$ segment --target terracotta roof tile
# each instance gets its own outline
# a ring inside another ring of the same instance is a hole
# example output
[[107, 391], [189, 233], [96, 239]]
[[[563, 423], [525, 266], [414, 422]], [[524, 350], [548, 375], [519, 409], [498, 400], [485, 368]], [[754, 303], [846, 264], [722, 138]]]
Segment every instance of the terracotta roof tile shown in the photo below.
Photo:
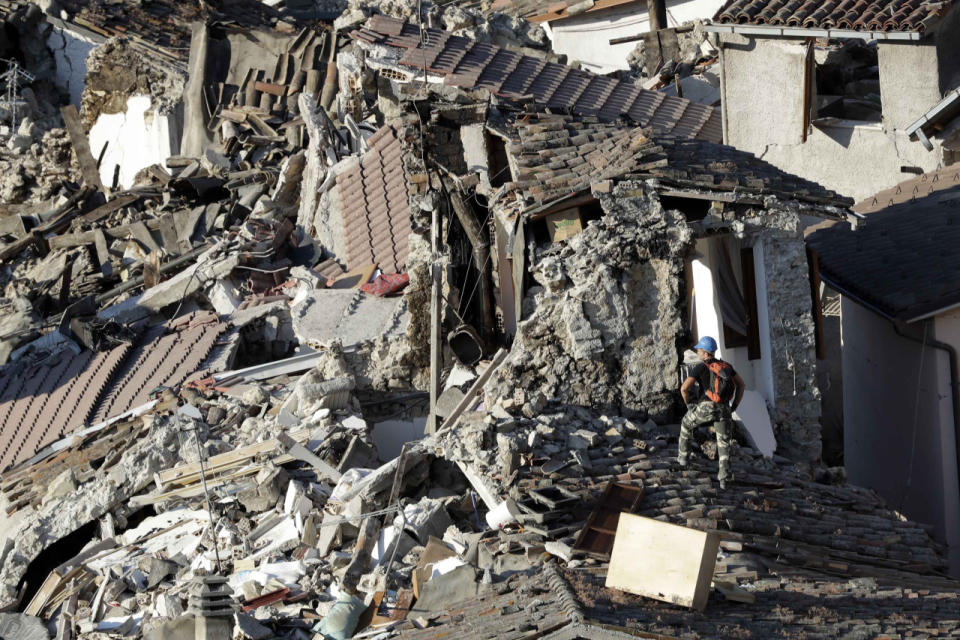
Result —
[[408, 185], [402, 157], [402, 147], [395, 130], [389, 125], [380, 129], [368, 139], [369, 149], [357, 165], [337, 177], [337, 186], [342, 205], [342, 215], [345, 232], [347, 270], [351, 270], [376, 262], [385, 273], [402, 273], [405, 268], [407, 238], [412, 229], [410, 218]]
[[[425, 44], [421, 45], [419, 28], [392, 18], [376, 16], [369, 20], [365, 28], [353, 34], [355, 38], [406, 49], [400, 59], [399, 64], [416, 69], [426, 67], [430, 73], [446, 77], [444, 83], [470, 90], [484, 88], [507, 99], [524, 99], [530, 96], [538, 103], [551, 109], [615, 119], [625, 116], [641, 126], [651, 126], [661, 132], [719, 142], [722, 137], [719, 110], [684, 99], [643, 89], [628, 81], [617, 81], [531, 56], [523, 56], [504, 51], [498, 47], [432, 29], [424, 29]], [[684, 127], [678, 130], [678, 124], [685, 115]]]
[[948, 12], [953, 7], [953, 0], [930, 2], [925, 0], [732, 0], [724, 5], [714, 17], [714, 21], [720, 23], [763, 25], [811, 28], [832, 28], [862, 31], [894, 31], [923, 32]]

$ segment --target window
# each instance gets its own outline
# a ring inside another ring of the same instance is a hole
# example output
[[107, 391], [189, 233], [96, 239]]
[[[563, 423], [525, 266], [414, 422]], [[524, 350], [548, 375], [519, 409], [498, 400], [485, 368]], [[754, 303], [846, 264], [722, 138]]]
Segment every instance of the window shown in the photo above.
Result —
[[808, 76], [809, 112], [813, 120], [832, 119], [879, 123], [881, 119], [881, 105], [879, 72], [876, 41], [869, 42], [857, 39], [818, 39], [813, 42], [807, 67], [814, 72]]

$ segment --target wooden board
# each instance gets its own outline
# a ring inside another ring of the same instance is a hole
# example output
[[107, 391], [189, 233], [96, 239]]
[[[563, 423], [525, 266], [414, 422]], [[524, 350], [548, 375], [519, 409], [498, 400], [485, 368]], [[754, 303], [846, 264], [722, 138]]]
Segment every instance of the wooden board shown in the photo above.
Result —
[[591, 513], [572, 548], [605, 559], [610, 556], [621, 512], [633, 513], [637, 511], [645, 493], [644, 486], [610, 482], [606, 486], [598, 504]]
[[334, 281], [329, 287], [333, 289], [343, 289], [358, 288], [369, 282], [377, 267], [377, 264], [371, 264], [364, 267], [352, 270]]
[[87, 186], [93, 187], [100, 191], [104, 191], [96, 161], [91, 152], [88, 138], [82, 127], [77, 109], [71, 104], [61, 108], [61, 113], [75, 153], [81, 168], [83, 179]]
[[720, 536], [715, 531], [705, 532], [631, 514], [622, 513], [619, 520], [605, 586], [702, 611], [706, 606], [714, 571]]

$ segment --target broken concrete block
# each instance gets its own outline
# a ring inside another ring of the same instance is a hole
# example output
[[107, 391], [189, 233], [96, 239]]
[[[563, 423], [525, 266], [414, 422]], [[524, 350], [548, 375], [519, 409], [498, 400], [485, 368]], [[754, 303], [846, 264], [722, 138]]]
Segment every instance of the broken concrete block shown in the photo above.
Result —
[[76, 479], [72, 469], [68, 469], [59, 475], [48, 485], [47, 490], [41, 502], [45, 502], [73, 494], [77, 488]]
[[436, 410], [438, 415], [442, 418], [448, 417], [464, 398], [464, 394], [458, 387], [452, 387], [447, 389], [441, 394], [437, 400], [437, 405]]
[[621, 513], [619, 520], [605, 586], [703, 611], [707, 603], [719, 545], [719, 535], [715, 532], [705, 532], [626, 513]]
[[573, 550], [569, 545], [559, 541], [547, 541], [544, 545], [545, 551], [564, 560], [564, 561], [569, 562], [572, 560]]
[[601, 436], [595, 432], [583, 429], [579, 429], [569, 435], [568, 442], [568, 446], [572, 449], [588, 449], [595, 446], [599, 443]]
[[7, 638], [19, 640], [48, 640], [49, 636], [42, 620], [33, 616], [15, 613], [4, 613], [0, 615], [0, 638]]

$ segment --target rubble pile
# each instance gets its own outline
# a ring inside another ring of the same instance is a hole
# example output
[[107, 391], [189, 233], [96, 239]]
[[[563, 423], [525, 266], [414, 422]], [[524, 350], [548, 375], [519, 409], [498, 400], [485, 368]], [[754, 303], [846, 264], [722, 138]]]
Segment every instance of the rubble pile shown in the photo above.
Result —
[[[821, 467], [815, 326], [801, 219], [847, 219], [847, 199], [722, 144], [719, 111], [707, 104], [576, 69], [536, 50], [546, 42], [541, 28], [473, 6], [402, 2], [254, 3], [62, 2], [47, 12], [106, 38], [88, 59], [83, 105], [61, 108], [62, 124], [26, 149], [52, 177], [33, 193], [45, 202], [0, 216], [3, 298], [0, 302], [0, 605], [0, 637], [285, 640], [414, 637], [740, 637], [902, 634], [922, 623], [946, 636], [960, 633], [947, 547], [868, 490], [846, 484], [843, 469]], [[697, 434], [693, 461], [678, 463], [679, 384], [691, 370], [683, 354], [708, 327], [722, 339], [751, 388], [736, 420], [729, 487], [716, 485], [718, 447], [708, 434]], [[134, 95], [146, 96], [177, 133], [180, 153], [132, 170], [133, 184], [104, 178], [88, 133], [102, 115], [122, 113]], [[625, 556], [637, 563], [627, 586], [611, 583], [611, 566]], [[665, 588], [650, 585], [682, 561], [696, 569]], [[636, 541], [636, 522], [658, 533]], [[704, 52], [684, 39], [684, 57]]]

